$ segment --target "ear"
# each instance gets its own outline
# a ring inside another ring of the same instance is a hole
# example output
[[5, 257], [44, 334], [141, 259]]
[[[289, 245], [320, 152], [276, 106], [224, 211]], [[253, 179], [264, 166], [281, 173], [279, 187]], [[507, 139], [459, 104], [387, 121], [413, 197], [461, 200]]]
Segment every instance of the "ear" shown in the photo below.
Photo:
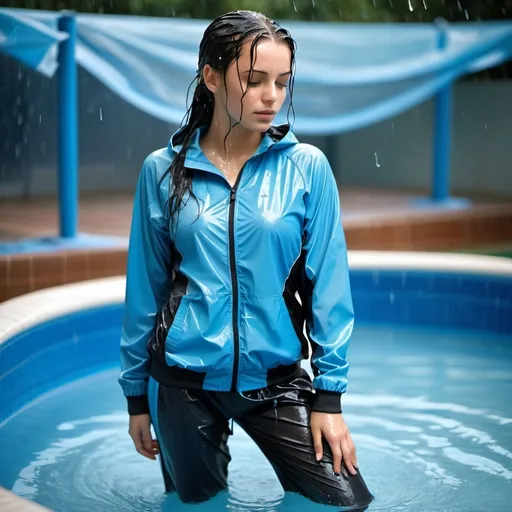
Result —
[[203, 69], [202, 74], [202, 78], [207, 88], [214, 94], [220, 90], [221, 86], [221, 76], [220, 72], [216, 71], [208, 64], [206, 64]]

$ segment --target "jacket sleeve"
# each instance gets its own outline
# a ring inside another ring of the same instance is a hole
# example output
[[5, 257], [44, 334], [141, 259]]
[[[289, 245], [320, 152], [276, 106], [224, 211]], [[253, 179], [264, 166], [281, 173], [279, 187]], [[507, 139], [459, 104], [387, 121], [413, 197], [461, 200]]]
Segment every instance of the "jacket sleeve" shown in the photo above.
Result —
[[354, 318], [345, 237], [342, 226], [338, 190], [337, 185], [327, 158], [320, 150], [313, 151], [310, 185], [306, 197], [306, 216], [303, 249], [305, 253], [304, 264], [302, 301], [306, 312], [306, 329], [312, 349], [311, 364], [314, 376], [313, 384], [316, 397], [313, 410], [321, 412], [337, 413], [341, 412], [341, 395], [346, 389], [349, 364], [346, 359], [347, 350], [353, 327]]
[[140, 414], [149, 412], [147, 396], [149, 372], [149, 358], [147, 344], [154, 331], [156, 314], [170, 295], [170, 244], [168, 226], [161, 203], [155, 162], [150, 156], [145, 161], [138, 180], [134, 201], [127, 261], [125, 304], [120, 349], [121, 369], [119, 381], [124, 394], [127, 398], [129, 414]]

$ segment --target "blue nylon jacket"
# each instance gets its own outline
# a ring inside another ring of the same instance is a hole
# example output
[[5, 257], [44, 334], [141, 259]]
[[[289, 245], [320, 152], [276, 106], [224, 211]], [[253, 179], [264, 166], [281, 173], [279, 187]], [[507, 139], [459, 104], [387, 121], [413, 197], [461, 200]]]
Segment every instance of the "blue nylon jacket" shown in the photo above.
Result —
[[196, 129], [186, 155], [185, 166], [192, 171], [193, 190], [199, 201], [190, 198], [180, 212], [177, 230], [171, 230], [168, 215], [169, 175], [166, 171], [182, 146], [182, 129], [172, 136], [167, 147], [154, 152], [146, 158], [139, 177], [135, 196], [128, 254], [125, 306], [121, 343], [121, 371], [119, 382], [127, 399], [129, 414], [147, 413], [147, 389], [149, 376], [166, 385], [220, 391], [241, 392], [266, 387], [299, 374], [301, 360], [310, 356], [314, 375], [315, 411], [341, 412], [340, 398], [346, 389], [348, 367], [346, 355], [354, 320], [345, 239], [341, 221], [338, 191], [327, 157], [316, 147], [299, 142], [287, 124], [269, 129], [255, 153], [246, 163], [233, 187], [200, 150], [199, 139], [205, 128]]

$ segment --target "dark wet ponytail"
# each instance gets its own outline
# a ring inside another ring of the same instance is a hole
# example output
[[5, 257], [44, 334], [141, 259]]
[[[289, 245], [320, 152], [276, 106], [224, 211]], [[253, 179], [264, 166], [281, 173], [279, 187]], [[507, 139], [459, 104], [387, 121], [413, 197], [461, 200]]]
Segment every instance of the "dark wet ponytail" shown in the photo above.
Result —
[[179, 212], [185, 204], [184, 198], [187, 194], [199, 203], [192, 189], [192, 170], [185, 167], [186, 154], [193, 135], [197, 128], [205, 125], [210, 126], [213, 117], [214, 105], [214, 98], [204, 82], [202, 76], [203, 68], [208, 64], [216, 71], [221, 72], [225, 78], [225, 74], [231, 62], [239, 58], [243, 45], [248, 38], [252, 38], [251, 51], [251, 71], [254, 64], [255, 46], [262, 38], [266, 38], [285, 42], [289, 47], [291, 52], [290, 103], [288, 114], [293, 113], [293, 105], [291, 100], [293, 91], [296, 45], [289, 32], [263, 14], [251, 11], [234, 11], [221, 16], [212, 22], [206, 29], [200, 44], [197, 73], [191, 85], [196, 84], [191, 105], [185, 116], [183, 125], [175, 139], [175, 144], [182, 144], [182, 148], [167, 171], [170, 175], [169, 192], [169, 214], [172, 229], [176, 229]]

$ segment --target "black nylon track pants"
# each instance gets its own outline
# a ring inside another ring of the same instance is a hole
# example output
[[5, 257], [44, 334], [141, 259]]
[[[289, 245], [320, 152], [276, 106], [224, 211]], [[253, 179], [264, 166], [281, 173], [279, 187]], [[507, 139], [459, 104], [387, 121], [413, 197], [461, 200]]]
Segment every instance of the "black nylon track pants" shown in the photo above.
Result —
[[373, 499], [358, 469], [358, 475], [352, 476], [343, 464], [340, 476], [333, 473], [331, 450], [324, 439], [324, 455], [320, 463], [316, 461], [310, 427], [311, 405], [313, 401], [313, 393], [311, 381], [307, 372], [303, 370], [301, 376], [288, 382], [241, 394], [186, 389], [164, 386], [151, 379], [149, 389], [149, 399], [152, 423], [160, 446], [160, 458], [166, 492], [177, 492], [182, 502], [198, 502], [205, 501], [227, 488], [228, 465], [231, 459], [227, 443], [230, 433], [229, 420], [233, 419], [254, 441], [273, 467], [279, 480], [285, 491], [298, 493], [318, 503], [347, 507], [359, 511], [365, 510]]

